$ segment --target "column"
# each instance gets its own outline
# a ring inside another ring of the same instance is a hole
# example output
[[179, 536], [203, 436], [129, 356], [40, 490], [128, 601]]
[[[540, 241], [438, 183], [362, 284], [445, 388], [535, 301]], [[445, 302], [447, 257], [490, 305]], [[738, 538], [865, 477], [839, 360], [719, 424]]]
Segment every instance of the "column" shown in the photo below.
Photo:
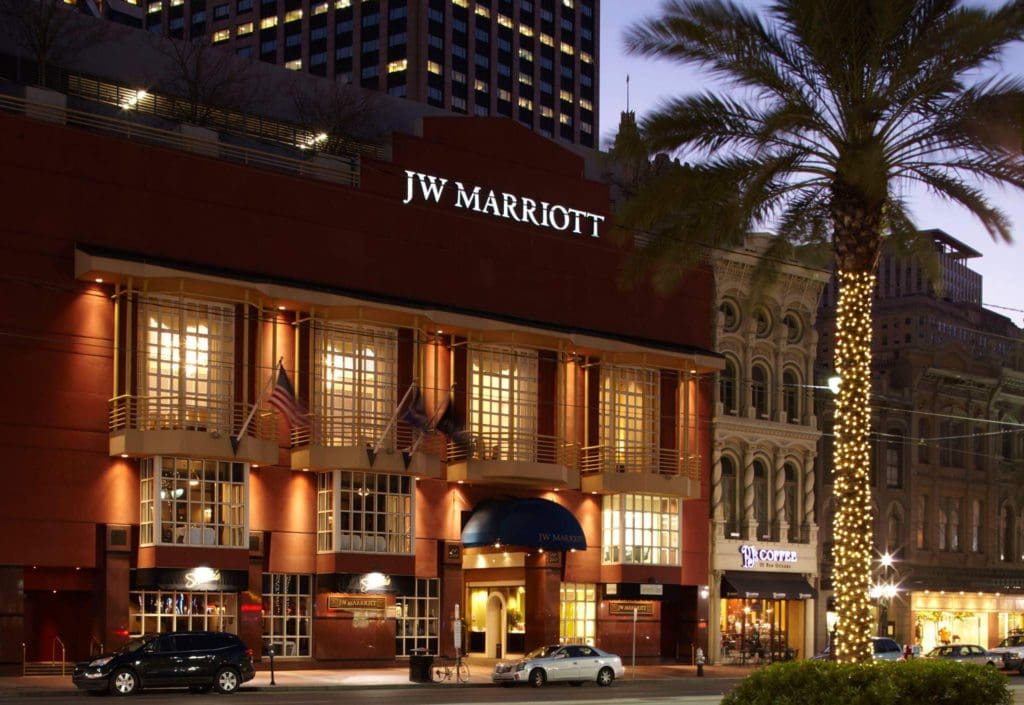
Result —
[[802, 526], [806, 529], [810, 541], [816, 541], [816, 531], [812, 531], [815, 527], [815, 506], [816, 502], [815, 485], [815, 470], [814, 463], [816, 455], [814, 451], [809, 450], [804, 453], [803, 475], [801, 484], [802, 498], [802, 510], [799, 515]]
[[[724, 524], [725, 518], [723, 503], [722, 472], [722, 467], [721, 460], [723, 444], [719, 442], [715, 442], [712, 452], [712, 496], [711, 501], [712, 511], [712, 515], [716, 528], [720, 525]], [[715, 531], [715, 537], [719, 535], [719, 531]]]
[[778, 533], [774, 538], [779, 541], [786, 541], [788, 534], [788, 522], [785, 515], [785, 463], [782, 449], [776, 449], [774, 464], [774, 501], [773, 505], [774, 521], [778, 529]]
[[744, 455], [743, 480], [743, 523], [744, 537], [748, 539], [756, 538], [756, 523], [754, 507], [754, 458], [752, 450], [746, 449]]

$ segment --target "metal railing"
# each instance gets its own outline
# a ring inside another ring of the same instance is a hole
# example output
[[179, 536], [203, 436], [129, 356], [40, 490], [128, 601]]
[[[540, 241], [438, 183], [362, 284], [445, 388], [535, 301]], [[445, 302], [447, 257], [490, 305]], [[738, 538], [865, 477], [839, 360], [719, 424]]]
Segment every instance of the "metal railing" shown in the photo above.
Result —
[[15, 113], [27, 113], [37, 119], [64, 124], [140, 142], [204, 155], [239, 164], [349, 185], [358, 185], [358, 168], [354, 160], [334, 157], [328, 157], [314, 161], [315, 153], [309, 152], [309, 160], [281, 156], [265, 151], [206, 140], [171, 130], [152, 127], [128, 120], [122, 120], [88, 112], [34, 102], [19, 97], [0, 95], [0, 110]]
[[52, 646], [51, 653], [51, 661], [56, 664], [57, 660], [56, 655], [58, 646], [59, 646], [61, 654], [60, 664], [61, 662], [61, 675], [65, 676], [66, 652], [66, 647], [65, 645], [59, 636], [55, 636]]
[[443, 443], [441, 434], [433, 432], [424, 432], [401, 420], [391, 424], [388, 431], [391, 415], [377, 414], [346, 415], [340, 414], [320, 414], [312, 413], [308, 415], [309, 425], [305, 427], [292, 427], [290, 435], [291, 447], [314, 446], [343, 448], [350, 447], [380, 448], [382, 452], [409, 451], [415, 450], [439, 455]]
[[667, 449], [648, 446], [634, 446], [619, 448], [608, 445], [596, 445], [583, 447], [580, 465], [581, 472], [585, 474], [602, 472], [645, 473], [680, 476], [699, 481], [700, 473], [700, 456], [685, 454], [677, 449]]
[[21, 642], [22, 665], [21, 674], [24, 678], [27, 674], [27, 646], [26, 642]]
[[[199, 405], [180, 396], [159, 397], [130, 395], [122, 395], [109, 400], [109, 428], [112, 433], [127, 430], [189, 430], [236, 436], [252, 409], [250, 404], [209, 404]], [[277, 440], [277, 414], [274, 410], [258, 409], [245, 432], [245, 436], [263, 440]]]
[[579, 459], [579, 445], [557, 437], [545, 435], [501, 432], [495, 433], [472, 434], [468, 432], [459, 432], [447, 440], [446, 456], [447, 462], [458, 462], [470, 459], [477, 460], [544, 463], [561, 465], [575, 469]]

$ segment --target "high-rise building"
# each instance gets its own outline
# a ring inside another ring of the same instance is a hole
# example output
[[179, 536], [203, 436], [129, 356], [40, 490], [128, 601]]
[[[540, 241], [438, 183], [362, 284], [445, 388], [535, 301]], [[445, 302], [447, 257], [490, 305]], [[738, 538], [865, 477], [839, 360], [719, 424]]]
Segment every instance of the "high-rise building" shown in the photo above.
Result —
[[119, 20], [135, 12], [135, 23], [150, 31], [182, 39], [205, 37], [237, 54], [357, 85], [464, 114], [509, 117], [546, 136], [592, 147], [596, 145], [598, 106], [599, 0], [264, 0], [152, 0], [137, 7], [115, 1], [106, 11], [109, 16], [117, 7]]
[[[980, 253], [940, 230], [929, 231], [933, 252], [927, 257], [883, 250], [876, 288], [873, 340], [872, 437], [872, 493], [875, 516], [875, 559], [872, 594], [878, 633], [928, 649], [946, 640], [993, 647], [1007, 634], [1024, 630], [1024, 509], [1020, 497], [1020, 472], [1024, 458], [1024, 334], [1009, 319], [982, 307], [982, 277], [966, 263]], [[831, 373], [836, 290], [834, 281], [826, 290], [820, 314], [819, 383]], [[824, 491], [820, 506], [823, 541], [823, 592], [828, 595], [832, 553], [831, 525], [834, 508], [829, 491]], [[824, 406], [821, 484], [831, 490], [831, 411]]]

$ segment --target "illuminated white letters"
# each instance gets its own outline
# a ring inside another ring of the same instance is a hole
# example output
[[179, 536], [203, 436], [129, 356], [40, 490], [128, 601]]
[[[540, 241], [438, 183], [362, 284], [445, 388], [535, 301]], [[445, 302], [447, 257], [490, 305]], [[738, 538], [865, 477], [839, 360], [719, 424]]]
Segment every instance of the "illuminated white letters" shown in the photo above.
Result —
[[[469, 210], [520, 223], [528, 223], [536, 227], [552, 229], [563, 232], [571, 230], [573, 234], [582, 235], [586, 233], [595, 238], [599, 237], [599, 225], [606, 219], [602, 215], [562, 205], [490, 189], [485, 191], [481, 186], [466, 185], [461, 182], [414, 171], [406, 170], [406, 185], [403, 205], [407, 205], [417, 199], [443, 205], [447, 193], [454, 193], [453, 198], [449, 197], [452, 207]], [[455, 189], [448, 189], [449, 183], [453, 185]]]

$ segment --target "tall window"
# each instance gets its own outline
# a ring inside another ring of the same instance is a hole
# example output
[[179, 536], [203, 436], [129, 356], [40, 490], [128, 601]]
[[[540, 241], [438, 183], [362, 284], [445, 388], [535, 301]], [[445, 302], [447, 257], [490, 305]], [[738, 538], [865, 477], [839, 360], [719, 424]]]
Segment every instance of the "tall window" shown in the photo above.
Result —
[[959, 498], [949, 498], [949, 541], [948, 543], [950, 551], [960, 551], [960, 525], [961, 503]]
[[248, 527], [246, 506], [248, 469], [245, 463], [157, 456], [141, 460], [140, 468], [140, 541], [142, 545], [165, 544], [240, 547], [247, 546]]
[[603, 498], [602, 523], [602, 562], [607, 563], [658, 565], [680, 565], [680, 501], [677, 497], [626, 494], [622, 495], [608, 495]]
[[263, 609], [263, 634], [264, 654], [269, 646], [274, 646], [276, 657], [311, 657], [312, 609], [312, 575], [305, 575], [270, 573], [264, 573], [262, 577]]
[[936, 549], [940, 551], [947, 551], [947, 537], [948, 519], [946, 505], [940, 500], [938, 503], [936, 518]]
[[395, 409], [397, 389], [397, 335], [395, 331], [368, 327], [347, 327], [335, 324], [316, 324], [314, 328], [314, 387], [318, 392], [314, 394], [313, 405], [322, 428], [323, 442], [333, 445], [351, 445], [376, 444], [381, 438]]
[[561, 583], [560, 594], [559, 642], [564, 644], [569, 643], [594, 645], [596, 634], [596, 620], [597, 594], [596, 585], [592, 583]]
[[1000, 518], [999, 548], [1001, 561], [1010, 562], [1014, 561], [1015, 546], [1016, 524], [1014, 511], [1009, 505], [1005, 505], [1002, 510]]
[[140, 352], [144, 358], [139, 367], [138, 387], [145, 400], [139, 409], [150, 427], [165, 428], [198, 427], [231, 431], [234, 364], [234, 307], [179, 298], [147, 297], [140, 300]]
[[658, 434], [658, 374], [656, 370], [640, 368], [601, 366], [600, 418], [600, 445], [610, 451], [616, 465], [622, 469], [639, 470], [655, 470], [657, 466]]
[[723, 516], [725, 523], [725, 537], [739, 537], [739, 514], [738, 481], [735, 461], [729, 456], [722, 455], [721, 459], [722, 473], [722, 500]]
[[757, 538], [764, 539], [770, 537], [769, 512], [769, 504], [770, 500], [768, 471], [766, 465], [758, 459], [754, 464], [754, 484], [753, 488], [754, 500], [754, 518], [757, 524]]
[[472, 347], [470, 351], [470, 396], [469, 427], [484, 459], [533, 461], [537, 458], [538, 357], [536, 351], [514, 349]]
[[413, 550], [414, 505], [413, 496], [415, 489], [413, 478], [407, 476], [343, 470], [322, 474], [318, 479], [318, 551], [412, 554]]
[[756, 418], [769, 418], [770, 414], [770, 406], [769, 402], [770, 392], [767, 369], [763, 364], [754, 364], [751, 370], [751, 402], [754, 412]]
[[727, 357], [725, 361], [725, 366], [719, 376], [720, 397], [723, 407], [724, 413], [732, 415], [737, 414], [737, 383], [738, 379], [737, 364], [735, 360]]
[[435, 654], [439, 652], [440, 581], [436, 579], [422, 579], [418, 578], [413, 581], [412, 594], [396, 595], [396, 656], [408, 656], [418, 649], [423, 649], [427, 653]]
[[800, 387], [799, 378], [795, 372], [791, 370], [785, 370], [783, 374], [783, 409], [786, 419], [790, 423], [800, 423], [800, 408], [799, 404], [800, 396]]
[[889, 438], [886, 442], [885, 449], [885, 460], [886, 486], [892, 488], [902, 488], [903, 461], [902, 463], [903, 441], [903, 435], [897, 431], [890, 431]]
[[890, 510], [887, 523], [887, 533], [886, 542], [887, 552], [891, 555], [895, 555], [899, 550], [902, 545], [902, 512], [898, 506], [893, 506]]
[[920, 495], [916, 498], [914, 507], [915, 547], [918, 549], [925, 549], [927, 545], [927, 495]]
[[971, 518], [970, 541], [970, 549], [972, 552], [981, 553], [981, 543], [980, 539], [981, 533], [981, 523], [982, 509], [980, 500], [973, 500], [971, 504]]
[[797, 515], [797, 494], [798, 490], [797, 473], [793, 465], [787, 463], [784, 468], [784, 516], [788, 526], [788, 540], [794, 542], [799, 540], [800, 536], [800, 524]]
[[940, 423], [939, 454], [939, 461], [941, 465], [953, 467], [963, 467], [964, 462], [963, 453], [965, 442], [965, 424], [960, 421], [944, 421]]
[[151, 590], [141, 590], [129, 592], [128, 630], [130, 638], [152, 633], [186, 631], [209, 631], [237, 633], [237, 593], [205, 592], [186, 592]]

